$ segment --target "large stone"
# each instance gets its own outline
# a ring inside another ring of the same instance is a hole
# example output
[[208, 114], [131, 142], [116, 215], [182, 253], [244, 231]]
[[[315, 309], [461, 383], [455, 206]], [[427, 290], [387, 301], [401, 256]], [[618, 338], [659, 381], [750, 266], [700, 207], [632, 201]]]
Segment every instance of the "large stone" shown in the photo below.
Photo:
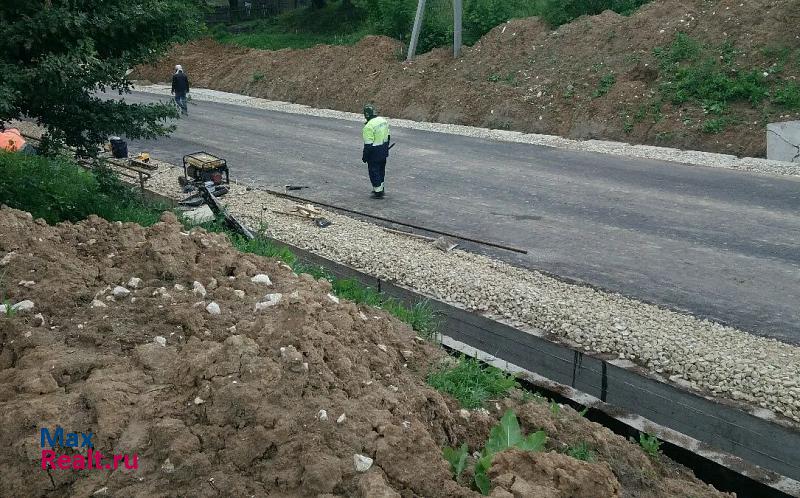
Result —
[[214, 214], [211, 210], [207, 205], [201, 207], [193, 210], [187, 211], [183, 213], [183, 217], [189, 221], [194, 224], [200, 224], [215, 220]]
[[767, 159], [790, 162], [800, 163], [800, 121], [789, 121], [785, 122], [771, 123], [767, 125]]

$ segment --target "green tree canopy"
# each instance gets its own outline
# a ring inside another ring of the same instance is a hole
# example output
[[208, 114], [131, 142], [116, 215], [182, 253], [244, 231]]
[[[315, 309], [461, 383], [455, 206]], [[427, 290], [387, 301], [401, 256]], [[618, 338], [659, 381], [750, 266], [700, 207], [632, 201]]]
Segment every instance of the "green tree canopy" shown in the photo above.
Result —
[[202, 28], [200, 4], [197, 0], [26, 0], [0, 2], [0, 121], [24, 117], [35, 119], [48, 130], [46, 143], [75, 146], [80, 154], [91, 155], [109, 135], [125, 135], [131, 138], [152, 138], [168, 133], [171, 129], [166, 119], [178, 115], [173, 107], [162, 104], [129, 104], [97, 97], [96, 91], [109, 89], [124, 94], [132, 89], [125, 73], [136, 65], [155, 61], [172, 43], [186, 40]]

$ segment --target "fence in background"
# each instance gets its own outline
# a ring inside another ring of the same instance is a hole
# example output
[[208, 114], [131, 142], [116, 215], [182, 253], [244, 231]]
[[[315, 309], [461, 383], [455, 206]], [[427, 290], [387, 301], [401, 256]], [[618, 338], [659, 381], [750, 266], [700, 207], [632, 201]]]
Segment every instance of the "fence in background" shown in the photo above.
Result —
[[309, 5], [310, 0], [239, 0], [235, 9], [228, 6], [216, 6], [213, 11], [206, 16], [206, 24], [212, 24], [227, 23], [268, 18], [296, 8], [304, 7]]

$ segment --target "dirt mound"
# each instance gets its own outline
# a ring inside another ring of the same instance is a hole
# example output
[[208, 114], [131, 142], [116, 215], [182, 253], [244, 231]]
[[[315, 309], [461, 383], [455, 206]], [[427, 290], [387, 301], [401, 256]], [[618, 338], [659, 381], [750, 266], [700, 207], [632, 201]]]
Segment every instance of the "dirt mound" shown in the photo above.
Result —
[[[3, 496], [395, 496], [464, 497], [478, 494], [453, 480], [440, 448], [468, 442], [471, 452], [481, 448], [501, 412], [514, 407], [525, 430], [541, 428], [548, 432], [551, 453], [583, 440], [595, 448], [597, 463], [585, 464], [559, 453], [498, 455], [495, 486], [515, 494], [526, 483], [549, 496], [578, 496], [576, 491], [602, 485], [613, 496], [670, 497], [677, 486], [695, 496], [722, 496], [667, 459], [651, 460], [637, 446], [565, 408], [557, 415], [544, 403], [505, 399], [491, 412], [462, 410], [424, 383], [424, 375], [444, 357], [440, 349], [417, 339], [411, 329], [383, 312], [331, 297], [329, 283], [296, 275], [282, 263], [236, 252], [223, 236], [196, 229], [186, 233], [171, 213], [150, 229], [93, 218], [81, 223], [49, 226], [23, 212], [0, 208], [0, 259], [3, 295], [11, 304], [27, 300], [34, 306], [0, 316], [0, 445], [0, 478]], [[67, 433], [91, 434], [92, 451], [104, 454], [100, 469], [87, 469], [86, 447], [73, 448], [68, 437], [54, 444], [56, 454], [75, 466], [70, 469], [42, 469], [43, 454], [57, 437], [57, 426]], [[126, 455], [111, 469], [112, 455]]]
[[679, 31], [715, 48], [727, 43], [739, 71], [762, 70], [780, 66], [780, 76], [791, 82], [800, 76], [800, 43], [795, 32], [800, 16], [793, 0], [739, 2], [730, 0], [655, 0], [627, 18], [610, 11], [577, 20], [554, 31], [537, 18], [512, 21], [495, 28], [474, 46], [466, 49], [461, 60], [453, 61], [447, 48], [419, 56], [412, 64], [404, 64], [400, 43], [383, 37], [368, 37], [353, 47], [320, 46], [306, 50], [259, 51], [223, 46], [206, 40], [175, 48], [159, 65], [137, 68], [134, 77], [154, 82], [166, 81], [175, 63], [183, 64], [196, 86], [359, 113], [364, 102], [375, 101], [383, 113], [394, 117], [562, 135], [572, 138], [600, 138], [758, 156], [765, 154], [765, 122], [800, 117], [800, 113], [734, 103], [723, 131], [712, 133], [703, 132], [708, 110], [695, 103], [676, 105], [661, 100], [657, 91], [665, 82], [652, 49], [669, 45]]

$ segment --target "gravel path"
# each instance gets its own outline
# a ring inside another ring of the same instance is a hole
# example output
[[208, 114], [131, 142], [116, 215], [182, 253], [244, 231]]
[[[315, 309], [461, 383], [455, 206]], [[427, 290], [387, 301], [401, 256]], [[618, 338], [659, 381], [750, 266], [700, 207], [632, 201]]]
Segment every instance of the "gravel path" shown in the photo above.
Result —
[[[677, 383], [730, 399], [742, 401], [778, 412], [800, 422], [800, 348], [769, 339], [756, 337], [736, 329], [650, 305], [615, 294], [563, 282], [534, 271], [520, 269], [486, 257], [458, 250], [445, 254], [424, 241], [390, 233], [377, 226], [333, 213], [324, 213], [334, 224], [322, 231], [306, 221], [272, 212], [290, 208], [294, 203], [257, 190], [247, 190], [243, 185], [233, 185], [231, 193], [223, 200], [234, 213], [241, 216], [253, 227], [266, 221], [269, 235], [320, 255], [458, 306], [484, 313], [524, 329], [534, 327], [554, 335], [567, 344], [594, 352], [612, 354], [635, 362]], [[182, 196], [176, 187], [181, 170], [164, 164], [149, 184], [150, 188], [174, 198]]]
[[[724, 168], [765, 174], [795, 176], [800, 176], [800, 163], [792, 163], [749, 157], [741, 158], [731, 155], [644, 145], [632, 145], [627, 143], [593, 140], [579, 141], [551, 135], [527, 134], [519, 132], [496, 130], [459, 125], [421, 122], [399, 119], [392, 119], [391, 126], [396, 127], [466, 136], [510, 142], [523, 143], [564, 149], [608, 154], [639, 158], [670, 161], [699, 166]], [[303, 105], [275, 101], [206, 89], [193, 89], [191, 95], [194, 100], [237, 105], [282, 112], [363, 122], [363, 116], [353, 113], [324, 109], [318, 109]], [[165, 85], [144, 85], [135, 87], [137, 91], [159, 95], [170, 96], [170, 87]]]

